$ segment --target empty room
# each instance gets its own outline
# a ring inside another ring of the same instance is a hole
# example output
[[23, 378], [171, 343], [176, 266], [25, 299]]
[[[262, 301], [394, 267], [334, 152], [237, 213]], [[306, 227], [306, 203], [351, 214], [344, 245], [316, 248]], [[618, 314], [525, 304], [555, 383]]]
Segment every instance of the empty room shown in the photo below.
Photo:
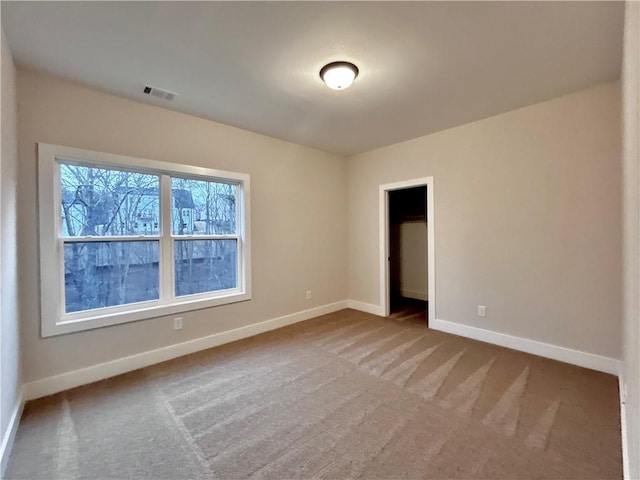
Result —
[[0, 300], [0, 457], [2, 479], [207, 479], [640, 479], [640, 2], [305, 2], [38, 2], [1, 1]]

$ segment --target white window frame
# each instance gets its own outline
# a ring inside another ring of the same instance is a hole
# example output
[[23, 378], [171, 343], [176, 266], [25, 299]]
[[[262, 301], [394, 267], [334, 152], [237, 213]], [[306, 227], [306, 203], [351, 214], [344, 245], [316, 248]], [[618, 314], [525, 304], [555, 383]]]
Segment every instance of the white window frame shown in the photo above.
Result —
[[[99, 152], [43, 143], [38, 143], [38, 165], [41, 331], [42, 337], [47, 337], [175, 314], [232, 303], [251, 300], [250, 191], [250, 176], [246, 174]], [[69, 163], [106, 168], [119, 168], [144, 173], [160, 175], [160, 231], [158, 235], [136, 235], [124, 237], [63, 237], [61, 233], [60, 163]], [[138, 241], [146, 239], [159, 241], [160, 298], [161, 299], [65, 314], [64, 307], [64, 241], [134, 240]], [[172, 234], [171, 176], [236, 184], [237, 226], [235, 235], [176, 235]], [[237, 241], [237, 286], [233, 289], [175, 297], [174, 292], [174, 241], [179, 240], [203, 240], [207, 239], [233, 239]]]

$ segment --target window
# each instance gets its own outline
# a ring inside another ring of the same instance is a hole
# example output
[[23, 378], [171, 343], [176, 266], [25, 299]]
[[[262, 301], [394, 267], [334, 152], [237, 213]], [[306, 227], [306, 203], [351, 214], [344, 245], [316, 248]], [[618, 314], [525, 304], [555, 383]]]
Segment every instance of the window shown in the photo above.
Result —
[[49, 336], [166, 315], [250, 299], [249, 175], [101, 153], [39, 143], [39, 192], [42, 336]]

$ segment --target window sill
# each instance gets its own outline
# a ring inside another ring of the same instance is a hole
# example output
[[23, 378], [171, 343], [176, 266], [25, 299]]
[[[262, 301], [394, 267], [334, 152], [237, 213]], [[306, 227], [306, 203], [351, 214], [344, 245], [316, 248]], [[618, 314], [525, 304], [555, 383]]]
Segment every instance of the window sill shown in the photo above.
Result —
[[84, 316], [78, 319], [57, 321], [53, 317], [50, 322], [45, 321], [42, 325], [42, 337], [44, 338], [94, 329], [143, 320], [214, 307], [223, 305], [251, 300], [250, 292], [235, 292], [214, 298], [180, 300], [170, 304], [146, 306], [124, 312], [103, 313], [92, 316]]

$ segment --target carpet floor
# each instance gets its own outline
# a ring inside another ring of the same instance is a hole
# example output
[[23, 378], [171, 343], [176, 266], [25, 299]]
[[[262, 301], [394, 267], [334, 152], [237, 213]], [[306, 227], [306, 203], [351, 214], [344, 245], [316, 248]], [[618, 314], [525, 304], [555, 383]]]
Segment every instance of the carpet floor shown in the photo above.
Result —
[[423, 326], [428, 326], [428, 303], [425, 301], [401, 297], [392, 300], [391, 310], [389, 318], [394, 319], [404, 319], [406, 321], [412, 318], [414, 322], [418, 322]]
[[428, 329], [413, 318], [386, 319], [351, 310], [342, 311], [34, 401], [25, 406], [6, 477], [10, 479], [157, 479], [206, 478], [305, 479], [310, 478], [417, 479], [421, 478], [498, 479], [618, 479], [622, 477], [618, 392], [616, 377]]

